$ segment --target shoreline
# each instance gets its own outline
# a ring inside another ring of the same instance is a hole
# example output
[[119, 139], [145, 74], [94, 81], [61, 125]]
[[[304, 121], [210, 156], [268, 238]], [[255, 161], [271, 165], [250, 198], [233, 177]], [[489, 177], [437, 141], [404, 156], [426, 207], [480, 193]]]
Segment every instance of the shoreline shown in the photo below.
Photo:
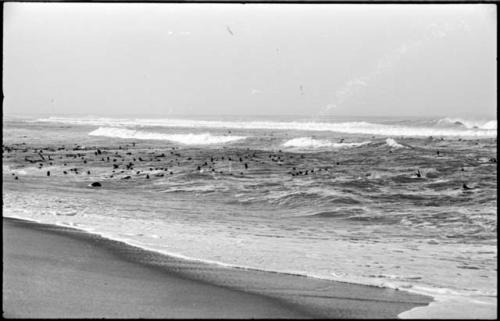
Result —
[[[27, 298], [19, 294], [23, 292], [33, 293], [31, 283], [40, 269], [47, 273], [39, 289], [46, 287], [60, 286], [71, 294], [69, 300], [82, 301], [58, 280], [58, 272], [41, 268], [47, 265], [53, 268], [55, 262], [65, 261], [65, 265], [56, 267], [78, 279], [89, 272], [92, 267], [91, 286], [80, 288], [82, 297], [99, 297], [116, 301], [116, 305], [103, 307], [103, 303], [93, 302], [85, 315], [77, 305], [68, 311], [61, 308], [67, 304], [52, 306], [49, 316], [75, 316], [170, 317], [185, 318], [189, 317], [284, 318], [396, 318], [401, 313], [432, 302], [432, 298], [407, 292], [271, 272], [224, 267], [172, 257], [73, 228], [34, 222], [15, 218], [3, 217], [4, 247], [4, 316], [10, 317], [23, 316], [41, 316], [25, 307], [45, 301], [44, 312], [50, 303], [50, 298], [36, 296]], [[181, 292], [184, 309], [178, 310], [179, 300], [168, 298], [160, 304], [151, 306], [141, 301], [146, 293], [156, 293], [156, 297], [164, 297], [164, 293], [172, 292], [171, 284], [175, 284], [175, 299]], [[37, 258], [23, 256], [32, 244], [22, 244], [25, 237], [33, 239], [36, 246], [46, 249], [58, 249], [57, 253], [48, 251], [36, 251]], [[127, 290], [136, 282], [142, 285], [129, 293], [121, 289], [115, 298], [112, 294], [108, 297], [102, 286], [103, 282]], [[35, 268], [22, 278], [14, 275], [13, 267], [26, 268], [26, 263], [34, 264]], [[78, 250], [84, 250], [84, 256], [78, 251], [72, 251], [71, 259], [66, 258], [61, 254], [68, 250], [68, 243]], [[118, 283], [114, 275], [116, 271], [127, 274], [127, 278], [120, 278]], [[208, 298], [223, 305], [222, 310], [215, 304], [206, 305]], [[141, 283], [154, 278], [156, 285]], [[147, 310], [134, 309], [134, 304], [140, 307], [149, 306]], [[134, 278], [130, 279], [130, 270], [137, 271]], [[82, 272], [81, 263], [87, 267]], [[17, 243], [5, 241], [16, 239]], [[99, 269], [93, 268], [96, 263]], [[120, 268], [112, 267], [118, 264]]]

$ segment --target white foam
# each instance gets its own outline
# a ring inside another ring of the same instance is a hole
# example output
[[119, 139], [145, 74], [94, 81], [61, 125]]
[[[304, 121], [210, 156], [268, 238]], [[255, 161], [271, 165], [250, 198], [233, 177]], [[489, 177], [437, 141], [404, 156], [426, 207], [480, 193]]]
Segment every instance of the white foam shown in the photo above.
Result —
[[477, 296], [473, 299], [459, 295], [438, 295], [421, 291], [409, 291], [412, 292], [427, 295], [432, 295], [434, 299], [428, 306], [417, 307], [399, 314], [397, 318], [406, 319], [491, 319], [493, 320], [497, 318], [497, 300], [496, 296]]
[[148, 126], [196, 128], [252, 129], [285, 130], [328, 131], [343, 133], [391, 136], [407, 136], [416, 137], [439, 136], [478, 137], [497, 137], [496, 122], [482, 126], [491, 127], [495, 127], [495, 129], [487, 128], [454, 128], [432, 127], [423, 127], [396, 125], [380, 124], [365, 122], [340, 122], [336, 123], [318, 122], [298, 122], [254, 121], [215, 121], [180, 119], [126, 119], [104, 118], [78, 118], [51, 117], [34, 120], [40, 122], [44, 122], [67, 123], [77, 125], [112, 126], [131, 126], [135, 127]]
[[458, 118], [443, 118], [438, 121], [438, 124], [449, 125], [461, 125], [467, 128], [472, 129], [495, 130], [497, 129], [497, 120], [474, 120]]
[[393, 139], [392, 138], [388, 138], [386, 139], [386, 143], [389, 147], [396, 148], [406, 148], [405, 146], [398, 143]]
[[285, 147], [289, 147], [312, 148], [341, 148], [356, 147], [364, 145], [370, 143], [369, 141], [357, 143], [336, 143], [329, 140], [324, 140], [314, 139], [310, 137], [300, 137], [298, 138], [291, 139], [282, 144]]
[[191, 133], [187, 134], [166, 134], [134, 130], [124, 128], [108, 127], [101, 127], [89, 133], [92, 136], [100, 136], [132, 139], [155, 140], [165, 140], [177, 142], [182, 144], [191, 145], [223, 144], [247, 138], [243, 136], [220, 136], [212, 135], [209, 133], [195, 134]]
[[[49, 216], [38, 220], [32, 217], [24, 217], [8, 208], [3, 214], [4, 217], [11, 217], [30, 220], [35, 222], [63, 226], [69, 226], [110, 239], [123, 242], [130, 245], [182, 259], [218, 265], [219, 266], [253, 270], [259, 270], [302, 275], [315, 278], [333, 280], [346, 283], [361, 284], [398, 289], [421, 294], [433, 296], [436, 300], [428, 306], [420, 307], [401, 313], [398, 317], [405, 318], [496, 318], [496, 291], [491, 293], [477, 291], [466, 293], [445, 288], [437, 288], [421, 286], [404, 282], [389, 282], [371, 278], [370, 280], [350, 277], [341, 271], [330, 271], [328, 276], [322, 273], [315, 273], [289, 268], [281, 267], [271, 264], [267, 269], [260, 264], [255, 264], [256, 260], [249, 260], [242, 262], [228, 260], [231, 256], [224, 256], [224, 262], [221, 256], [211, 256], [197, 254], [193, 252], [187, 253], [179, 247], [170, 248], [171, 245], [180, 244], [174, 240], [182, 240], [182, 244], [187, 244], [185, 235], [195, 235], [195, 233], [174, 233], [180, 230], [184, 231], [187, 226], [183, 225], [179, 226], [172, 222], [163, 227], [169, 229], [150, 229], [152, 222], [146, 226], [141, 225], [139, 220], [129, 220], [135, 228], [128, 231], [130, 236], [141, 234], [142, 238], [122, 237], [123, 231], [112, 217], [93, 216], [92, 224], [95, 228], [82, 221], [76, 221], [74, 216], [63, 218], [69, 221], [59, 221], [62, 217], [58, 217], [56, 221]], [[174, 237], [164, 241], [151, 243], [151, 239], [157, 239], [160, 235]], [[341, 240], [336, 242], [337, 246], [342, 246]], [[23, 213], [32, 211], [23, 209]], [[190, 229], [191, 232], [197, 229]], [[389, 279], [396, 279], [394, 276]]]
[[489, 121], [482, 125], [480, 128], [484, 129], [488, 129], [497, 130], [497, 120], [491, 120], [493, 121]]

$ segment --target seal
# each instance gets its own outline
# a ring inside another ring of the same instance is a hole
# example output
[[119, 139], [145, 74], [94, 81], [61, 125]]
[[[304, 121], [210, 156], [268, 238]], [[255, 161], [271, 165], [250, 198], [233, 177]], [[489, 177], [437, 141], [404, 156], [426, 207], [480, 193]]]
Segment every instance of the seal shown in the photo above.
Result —
[[462, 186], [463, 189], [466, 190], [470, 190], [474, 188], [468, 186], [464, 183]]

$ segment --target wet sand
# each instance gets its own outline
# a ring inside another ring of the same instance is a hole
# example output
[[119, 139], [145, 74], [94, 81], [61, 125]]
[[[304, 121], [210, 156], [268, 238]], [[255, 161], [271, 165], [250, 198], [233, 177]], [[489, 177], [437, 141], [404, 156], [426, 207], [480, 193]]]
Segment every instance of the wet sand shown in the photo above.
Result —
[[399, 313], [418, 306], [428, 305], [432, 298], [393, 290], [321, 280], [292, 275], [221, 267], [169, 257], [74, 229], [34, 223], [15, 219], [3, 218], [3, 316], [13, 318], [21, 317], [52, 318], [78, 317], [113, 318], [396, 318]]

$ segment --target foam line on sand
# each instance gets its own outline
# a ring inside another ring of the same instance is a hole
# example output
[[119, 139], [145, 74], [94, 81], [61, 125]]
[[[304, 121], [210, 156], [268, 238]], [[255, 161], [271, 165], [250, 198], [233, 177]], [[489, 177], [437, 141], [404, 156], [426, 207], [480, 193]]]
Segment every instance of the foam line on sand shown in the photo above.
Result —
[[7, 218], [3, 218], [3, 278], [3, 301], [4, 317], [50, 317], [54, 318], [75, 317], [174, 318], [396, 318], [398, 314], [418, 306], [426, 306], [433, 298], [399, 291], [284, 274], [228, 268], [166, 256], [74, 229]]

